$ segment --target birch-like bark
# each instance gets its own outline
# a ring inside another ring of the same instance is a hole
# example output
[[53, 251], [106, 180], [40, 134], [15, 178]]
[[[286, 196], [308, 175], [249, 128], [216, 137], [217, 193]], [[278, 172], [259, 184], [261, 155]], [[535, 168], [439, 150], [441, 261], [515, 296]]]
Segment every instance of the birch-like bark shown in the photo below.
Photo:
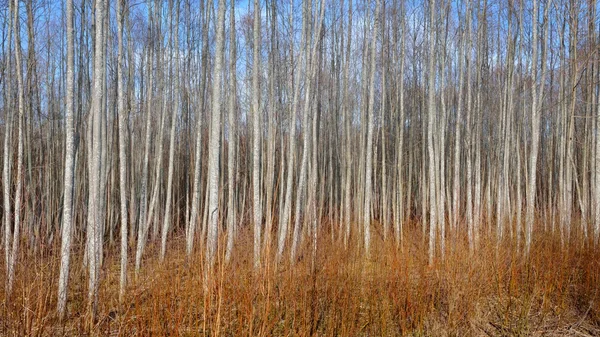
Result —
[[371, 53], [369, 81], [370, 85], [369, 93], [368, 114], [366, 158], [365, 163], [366, 170], [365, 173], [365, 189], [363, 226], [364, 230], [364, 246], [366, 255], [370, 256], [370, 251], [371, 235], [370, 231], [371, 221], [371, 203], [372, 187], [373, 143], [374, 123], [375, 115], [374, 111], [375, 91], [375, 72], [376, 64], [377, 38], [379, 29], [381, 0], [377, 0], [374, 18], [374, 24], [371, 43]]
[[215, 55], [215, 61], [213, 77], [212, 98], [212, 117], [210, 130], [208, 168], [208, 193], [209, 197], [208, 204], [208, 218], [206, 256], [208, 268], [206, 270], [211, 269], [214, 264], [215, 256], [217, 250], [219, 209], [219, 193], [218, 189], [219, 177], [220, 136], [221, 126], [221, 76], [224, 53], [224, 31], [225, 13], [226, 5], [225, 0], [219, 0], [218, 4], [218, 8]]
[[259, 98], [260, 94], [259, 89], [260, 55], [261, 35], [260, 31], [261, 27], [261, 17], [259, 4], [259, 0], [254, 0], [254, 15], [253, 38], [253, 55], [252, 78], [252, 123], [253, 127], [252, 146], [253, 159], [252, 170], [253, 208], [254, 250], [254, 267], [259, 268], [261, 261], [261, 253], [262, 209], [262, 188], [260, 172], [261, 172], [261, 165], [260, 161], [261, 153], [261, 119], [260, 102]]
[[201, 184], [200, 177], [201, 172], [202, 136], [202, 110], [204, 105], [207, 79], [206, 80], [208, 57], [208, 30], [210, 18], [209, 4], [204, 10], [205, 2], [202, 0], [200, 2], [201, 11], [204, 15], [202, 34], [202, 40], [203, 44], [202, 48], [201, 67], [200, 105], [197, 112], [196, 121], [196, 144], [195, 151], [194, 170], [192, 198], [192, 207], [190, 219], [186, 229], [186, 253], [188, 258], [192, 252], [199, 210]]
[[[306, 28], [306, 18], [303, 17], [302, 31], [300, 44], [301, 48], [300, 51], [299, 68], [294, 70], [288, 84], [289, 90], [293, 90], [293, 99], [290, 107], [289, 132], [289, 146], [287, 166], [286, 186], [284, 207], [279, 224], [279, 230], [278, 245], [276, 257], [276, 263], [280, 264], [288, 234], [289, 224], [291, 216], [292, 200], [292, 194], [294, 178], [294, 166], [296, 159], [296, 128], [297, 110], [300, 92], [300, 87], [299, 82], [301, 74], [305, 73], [306, 63], [307, 44]], [[290, 13], [289, 21], [290, 27], [293, 27], [293, 0], [290, 0]], [[293, 55], [293, 43], [290, 47], [290, 55]]]
[[142, 253], [145, 245], [147, 214], [149, 167], [149, 159], [152, 123], [153, 89], [154, 82], [153, 61], [154, 57], [153, 28], [153, 9], [151, 0], [147, 0], [149, 22], [148, 25], [149, 45], [147, 49], [147, 60], [146, 69], [147, 73], [146, 96], [146, 116], [144, 154], [143, 158], [142, 171], [140, 194], [140, 214], [138, 224], [138, 229], [137, 244], [135, 262], [135, 271], [137, 276], [140, 268]]
[[468, 229], [468, 238], [470, 251], [474, 252], [474, 236], [473, 229], [474, 225], [473, 216], [473, 201], [472, 188], [473, 184], [472, 167], [472, 137], [471, 126], [472, 104], [472, 85], [471, 81], [472, 77], [472, 66], [471, 62], [472, 56], [472, 24], [471, 20], [472, 12], [472, 0], [467, 0], [467, 47], [466, 52], [467, 54], [465, 66], [467, 70], [467, 80], [466, 87], [467, 93], [467, 100], [465, 129], [466, 149], [466, 179], [467, 183], [466, 190], [466, 217]]
[[[388, 108], [386, 104], [387, 102], [387, 90], [386, 75], [389, 70], [387, 63], [384, 63], [382, 67], [381, 82], [382, 94], [380, 106], [380, 115], [381, 127], [380, 125], [381, 139], [381, 207], [383, 227], [384, 236], [384, 241], [387, 241], [390, 228], [389, 219], [389, 206], [387, 178], [387, 148], [386, 140], [387, 136], [386, 123], [386, 117]], [[385, 20], [382, 20], [382, 55], [388, 54], [389, 42], [389, 37], [386, 37], [387, 34], [385, 24]], [[385, 18], [385, 3], [383, 3], [382, 17]]]
[[60, 319], [64, 319], [66, 312], [66, 306], [69, 276], [70, 256], [72, 237], [73, 209], [72, 211], [73, 201], [74, 170], [75, 150], [75, 144], [74, 101], [74, 35], [73, 12], [73, 0], [67, 0], [66, 6], [67, 36], [67, 59], [65, 117], [66, 121], [65, 130], [66, 137], [65, 154], [64, 189], [63, 209], [61, 239], [61, 262], [59, 278], [58, 291], [57, 311]]
[[18, 134], [17, 139], [17, 161], [16, 184], [15, 197], [13, 237], [11, 242], [10, 237], [8, 244], [5, 249], [10, 249], [8, 266], [6, 293], [10, 295], [13, 287], [15, 274], [15, 266], [18, 255], [20, 237], [22, 193], [23, 183], [23, 149], [24, 109], [25, 111], [23, 79], [21, 71], [22, 67], [22, 59], [20, 35], [19, 12], [19, 1], [15, 0], [12, 7], [14, 14], [13, 21], [13, 25], [15, 45], [15, 59], [17, 80], [18, 112], [17, 130]]
[[[160, 116], [160, 124], [157, 142], [158, 147], [156, 150], [158, 155], [155, 162], [154, 181], [148, 211], [148, 217], [146, 221], [146, 227], [147, 233], [143, 236], [142, 245], [142, 254], [146, 243], [148, 230], [152, 224], [152, 240], [155, 240], [158, 233], [158, 224], [160, 212], [157, 206], [160, 192], [163, 187], [161, 183], [163, 174], [163, 153], [168, 104], [168, 89], [166, 83], [171, 74], [172, 65], [168, 62], [163, 61], [166, 54], [167, 47], [163, 45], [163, 36], [160, 16], [156, 19], [157, 25], [157, 34], [159, 43], [157, 45], [156, 51], [157, 59], [156, 64], [158, 91], [162, 95], [161, 99]], [[162, 12], [162, 2], [157, 1], [155, 16]], [[170, 35], [167, 35], [167, 46], [172, 40]]]
[[[595, 140], [595, 161], [594, 165], [595, 169], [594, 176], [595, 181], [594, 188], [594, 201], [595, 203], [594, 208], [595, 212], [594, 217], [594, 244], [597, 245], [600, 238], [600, 136], [596, 133]], [[599, 24], [596, 33], [595, 39], [597, 42], [595, 67], [596, 71], [596, 83], [600, 83], [600, 61], [600, 40], [600, 22]], [[596, 130], [600, 130], [600, 93], [596, 93], [596, 100], [597, 110], [596, 115]], [[593, 1], [595, 9], [596, 0]]]
[[403, 237], [404, 209], [404, 175], [403, 177], [404, 169], [404, 132], [406, 115], [405, 117], [404, 96], [404, 70], [406, 56], [405, 43], [406, 39], [405, 8], [404, 0], [401, 0], [401, 21], [400, 25], [401, 31], [400, 55], [399, 76], [397, 80], [399, 86], [397, 92], [396, 98], [400, 113], [400, 117], [398, 127], [398, 136], [396, 153], [397, 159], [397, 167], [396, 182], [398, 193], [397, 191], [398, 218], [394, 219], [396, 244], [397, 248], [402, 242]]
[[127, 262], [128, 246], [127, 242], [128, 236], [128, 228], [127, 193], [127, 159], [126, 152], [127, 142], [126, 138], [128, 113], [125, 110], [125, 87], [123, 67], [124, 67], [123, 36], [123, 26], [126, 8], [124, 8], [123, 0], [117, 0], [118, 48], [117, 72], [118, 88], [118, 120], [119, 144], [119, 178], [120, 206], [121, 230], [120, 228], [121, 242], [121, 260], [119, 302], [123, 303], [127, 281]]
[[436, 237], [438, 223], [437, 214], [438, 207], [436, 183], [436, 158], [434, 144], [434, 135], [436, 131], [435, 124], [436, 126], [435, 87], [435, 59], [434, 50], [436, 35], [435, 29], [436, 5], [436, 0], [430, 0], [429, 40], [428, 77], [428, 110], [427, 143], [428, 155], [429, 159], [428, 170], [429, 196], [429, 264], [432, 264], [435, 253]]
[[173, 52], [171, 50], [171, 62], [174, 63], [174, 75], [173, 79], [174, 83], [174, 88], [172, 96], [174, 98], [173, 107], [172, 105], [169, 151], [166, 197], [165, 206], [165, 215], [163, 221], [161, 244], [161, 252], [160, 257], [161, 261], [165, 259], [167, 239], [171, 224], [171, 214], [173, 181], [175, 154], [175, 136], [180, 98], [180, 91], [179, 74], [180, 70], [179, 53], [179, 0], [176, 0], [174, 6], [175, 6], [174, 11], [175, 20], [172, 24], [171, 30], [174, 35], [174, 45], [175, 57], [172, 56]]
[[92, 121], [92, 148], [89, 178], [89, 191], [88, 228], [89, 232], [87, 234], [89, 243], [87, 255], [88, 257], [89, 279], [88, 286], [88, 309], [91, 314], [90, 318], [93, 323], [95, 319], [97, 308], [98, 287], [99, 279], [99, 258], [98, 253], [101, 242], [100, 231], [100, 189], [101, 173], [102, 119], [102, 106], [103, 92], [102, 92], [104, 77], [102, 71], [104, 60], [104, 32], [105, 0], [96, 0], [95, 14], [96, 16], [95, 29], [95, 41], [94, 74], [91, 111]]
[[458, 58], [458, 74], [459, 78], [458, 93], [458, 102], [455, 120], [454, 150], [453, 185], [453, 193], [452, 214], [451, 227], [452, 235], [457, 234], [458, 223], [460, 215], [461, 174], [460, 176], [461, 168], [461, 120], [463, 113], [463, 99], [465, 63], [464, 47], [466, 35], [463, 28], [459, 45]]
[[[4, 232], [3, 245], [5, 253], [5, 266], [8, 267], [10, 260], [11, 233], [12, 235], [11, 224], [12, 217], [11, 208], [11, 162], [12, 154], [11, 154], [13, 114], [12, 107], [12, 81], [5, 81], [5, 90], [4, 94], [5, 102], [5, 106], [9, 107], [5, 113], [5, 123], [3, 149], [3, 169], [2, 173], [3, 191], [3, 216]], [[12, 68], [12, 63], [11, 46], [13, 25], [12, 24], [12, 15], [8, 15], [8, 39], [9, 43], [7, 48], [6, 57], [6, 72], [10, 72]], [[12, 2], [9, 2], [9, 13], [12, 13]]]
[[[293, 264], [296, 262], [297, 253], [301, 235], [300, 231], [304, 216], [301, 212], [305, 194], [308, 169], [308, 156], [310, 152], [310, 145], [311, 129], [309, 125], [310, 109], [311, 104], [308, 98], [311, 97], [313, 84], [317, 66], [317, 52], [319, 39], [315, 37], [320, 36], [322, 27], [322, 17], [321, 17], [313, 43], [310, 49], [310, 55], [306, 56], [308, 60], [308, 74], [305, 85], [305, 97], [306, 101], [304, 101], [302, 127], [304, 128], [303, 141], [303, 147], [301, 163], [299, 174], [299, 180], [296, 199], [294, 226], [290, 255], [290, 263]], [[310, 13], [312, 13], [312, 1], [303, 5], [303, 14], [306, 25], [303, 24], [303, 29], [306, 29], [307, 48], [308, 47], [309, 35], [308, 37], [309, 27], [308, 21]]]
[[525, 241], [525, 255], [528, 257], [531, 247], [534, 217], [537, 171], [537, 160], [539, 148], [540, 114], [538, 107], [537, 89], [538, 45], [538, 0], [533, 0], [532, 38], [532, 60], [531, 65], [532, 71], [531, 94], [532, 99], [531, 104], [531, 119], [532, 123], [531, 130], [531, 151], [530, 156], [526, 197], [527, 199], [526, 224]]
[[344, 226], [345, 230], [344, 237], [344, 245], [347, 249], [349, 238], [350, 240], [352, 213], [351, 207], [352, 189], [352, 154], [351, 117], [352, 113], [351, 111], [349, 89], [349, 66], [351, 57], [352, 43], [352, 27], [353, 7], [352, 0], [349, 0], [348, 12], [347, 40], [345, 61], [343, 66], [344, 70], [343, 79], [343, 114], [345, 134], [345, 152], [345, 174], [344, 199], [345, 216], [344, 221], [345, 222]]
[[230, 261], [234, 243], [236, 216], [237, 218], [237, 210], [234, 192], [237, 186], [235, 173], [236, 169], [237, 125], [236, 118], [237, 80], [236, 66], [237, 52], [235, 17], [235, 2], [230, 0], [230, 58], [229, 63], [230, 71], [229, 88], [228, 111], [228, 125], [229, 131], [227, 165], [228, 170], [227, 173], [228, 193], [227, 208], [227, 242], [225, 260]]
[[271, 0], [270, 7], [270, 47], [268, 64], [269, 88], [269, 95], [267, 144], [267, 165], [265, 181], [266, 196], [265, 207], [265, 229], [264, 242], [263, 246], [265, 251], [266, 258], [269, 258], [269, 254], [271, 247], [273, 218], [274, 180], [275, 161], [276, 131], [276, 122], [277, 118], [276, 111], [276, 106], [277, 96], [275, 90], [276, 73], [275, 64], [276, 47], [277, 39], [275, 26], [277, 21], [276, 10], [276, 2]]

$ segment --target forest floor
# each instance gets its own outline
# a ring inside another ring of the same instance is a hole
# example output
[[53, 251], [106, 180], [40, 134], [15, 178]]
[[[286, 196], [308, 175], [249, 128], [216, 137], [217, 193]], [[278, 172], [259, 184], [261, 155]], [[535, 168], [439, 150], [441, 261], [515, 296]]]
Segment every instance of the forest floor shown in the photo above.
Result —
[[[499, 245], [485, 236], [475, 254], [470, 254], [466, 240], [448, 240], [445, 259], [438, 258], [429, 266], [426, 242], [414, 224], [406, 230], [402, 247], [384, 243], [379, 232], [375, 234], [371, 259], [364, 258], [359, 249], [344, 249], [342, 243], [332, 243], [330, 234], [323, 233], [319, 239], [317, 261], [313, 268], [309, 253], [305, 253], [294, 267], [284, 264], [275, 271], [270, 260], [257, 272], [252, 269], [251, 232], [241, 232], [232, 261], [227, 265], [218, 261], [209, 281], [205, 277], [200, 249], [187, 261], [185, 257], [185, 243], [182, 237], [172, 240], [164, 262], [160, 263], [157, 245], [150, 243], [137, 280], [130, 262], [129, 284], [123, 305], [118, 304], [119, 272], [118, 244], [108, 248], [101, 276], [97, 322], [90, 327], [86, 301], [87, 277], [82, 265], [82, 255], [76, 253], [72, 261], [67, 319], [59, 323], [55, 312], [59, 259], [56, 247], [21, 257], [14, 292], [7, 299], [4, 287], [0, 287], [0, 336], [69, 336], [74, 335], [169, 336], [296, 336], [600, 336], [600, 250], [573, 243], [563, 250], [558, 235], [540, 234], [535, 238], [531, 256], [524, 259], [510, 240]], [[0, 281], [5, 284], [5, 268], [1, 261]]]

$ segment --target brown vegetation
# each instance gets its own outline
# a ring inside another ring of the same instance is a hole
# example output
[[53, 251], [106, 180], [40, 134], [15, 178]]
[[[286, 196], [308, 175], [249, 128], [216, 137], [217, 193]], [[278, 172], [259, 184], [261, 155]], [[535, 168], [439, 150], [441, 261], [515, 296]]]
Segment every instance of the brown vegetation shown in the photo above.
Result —
[[159, 262], [159, 242], [152, 242], [137, 281], [130, 273], [131, 281], [123, 307], [118, 304], [119, 282], [119, 254], [117, 245], [108, 249], [101, 276], [97, 324], [89, 331], [86, 307], [87, 274], [81, 263], [82, 252], [75, 252], [66, 320], [61, 324], [56, 317], [56, 283], [59, 263], [58, 246], [41, 251], [35, 256], [21, 257], [13, 293], [8, 300], [1, 287], [0, 335], [14, 336], [107, 335], [138, 336], [187, 335], [261, 336], [320, 335], [329, 336], [565, 336], [600, 336], [600, 251], [581, 244], [582, 240], [573, 238], [573, 244], [562, 249], [558, 233], [535, 236], [530, 259], [524, 259], [509, 241], [497, 247], [493, 238], [485, 237], [476, 253], [471, 256], [466, 239], [453, 242], [444, 260], [437, 260], [430, 266], [420, 226], [408, 225], [403, 246], [398, 249], [392, 244], [384, 243], [379, 232], [374, 237], [371, 259], [366, 259], [353, 243], [347, 251], [324, 230], [320, 236], [317, 262], [313, 268], [307, 256], [294, 266], [283, 265], [274, 271], [272, 261], [264, 264], [258, 273], [253, 270], [251, 233], [249, 229], [242, 233], [232, 261], [227, 267], [221, 262], [225, 251], [221, 251], [211, 280], [204, 280], [202, 248], [198, 248], [191, 260], [186, 261], [184, 237], [175, 237], [163, 263]]

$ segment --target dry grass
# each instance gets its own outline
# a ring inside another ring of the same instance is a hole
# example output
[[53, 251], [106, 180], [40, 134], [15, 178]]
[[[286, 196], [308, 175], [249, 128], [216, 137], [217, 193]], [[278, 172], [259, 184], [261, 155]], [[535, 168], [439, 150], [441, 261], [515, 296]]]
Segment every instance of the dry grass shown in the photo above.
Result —
[[1, 288], [0, 336], [121, 335], [152, 336], [172, 335], [277, 336], [307, 335], [342, 336], [589, 336], [600, 335], [600, 251], [574, 244], [563, 250], [557, 237], [547, 234], [536, 238], [531, 259], [520, 257], [509, 242], [498, 247], [492, 241], [484, 239], [476, 255], [471, 255], [465, 241], [449, 242], [446, 258], [428, 266], [427, 250], [419, 230], [409, 229], [402, 249], [384, 244], [379, 237], [373, 244], [375, 251], [368, 261], [355, 249], [344, 250], [341, 244], [331, 243], [329, 234], [324, 233], [319, 241], [318, 266], [314, 270], [306, 257], [293, 267], [285, 265], [276, 270], [267, 262], [259, 272], [252, 271], [250, 233], [242, 233], [233, 261], [227, 266], [219, 262], [209, 281], [204, 279], [200, 252], [187, 262], [182, 238], [173, 238], [165, 263], [160, 264], [155, 246], [149, 246], [143, 268], [137, 280], [130, 274], [131, 280], [124, 306], [118, 305], [118, 249], [110, 248], [105, 261], [99, 298], [98, 321], [91, 329], [85, 323], [89, 321], [86, 311], [86, 273], [82, 270], [80, 253], [74, 257], [69, 297], [68, 318], [62, 324], [55, 317], [58, 265], [57, 248], [26, 257], [18, 267], [15, 291], [9, 299]]

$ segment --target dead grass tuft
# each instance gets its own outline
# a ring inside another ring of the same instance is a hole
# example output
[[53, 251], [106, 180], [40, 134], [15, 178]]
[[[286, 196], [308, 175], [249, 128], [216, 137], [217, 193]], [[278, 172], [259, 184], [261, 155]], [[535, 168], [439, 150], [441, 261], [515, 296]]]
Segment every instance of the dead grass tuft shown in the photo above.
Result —
[[55, 316], [58, 269], [58, 248], [53, 248], [33, 255], [21, 256], [14, 294], [8, 299], [1, 287], [0, 336], [59, 336], [64, 335], [181, 336], [288, 336], [292, 335], [351, 336], [600, 336], [600, 251], [574, 244], [562, 250], [558, 236], [546, 234], [535, 239], [532, 256], [527, 259], [515, 252], [514, 244], [508, 241], [499, 245], [489, 238], [484, 238], [476, 254], [471, 254], [464, 239], [448, 242], [446, 256], [429, 267], [420, 229], [414, 224], [407, 229], [404, 245], [400, 249], [375, 237], [372, 259], [364, 259], [357, 248], [344, 249], [341, 243], [330, 241], [331, 235], [323, 233], [320, 237], [316, 268], [312, 269], [307, 252], [294, 267], [285, 264], [274, 270], [272, 263], [265, 263], [258, 272], [252, 270], [250, 232], [240, 234], [233, 260], [227, 266], [219, 261], [209, 280], [205, 280], [200, 250], [188, 261], [185, 256], [184, 239], [172, 239], [165, 263], [159, 263], [157, 247], [151, 244], [138, 279], [134, 279], [131, 265], [130, 284], [124, 304], [118, 304], [118, 247], [108, 247], [103, 269], [99, 300], [99, 319], [94, 327], [86, 327], [86, 274], [81, 265], [81, 253], [73, 257], [67, 320], [61, 324]]

